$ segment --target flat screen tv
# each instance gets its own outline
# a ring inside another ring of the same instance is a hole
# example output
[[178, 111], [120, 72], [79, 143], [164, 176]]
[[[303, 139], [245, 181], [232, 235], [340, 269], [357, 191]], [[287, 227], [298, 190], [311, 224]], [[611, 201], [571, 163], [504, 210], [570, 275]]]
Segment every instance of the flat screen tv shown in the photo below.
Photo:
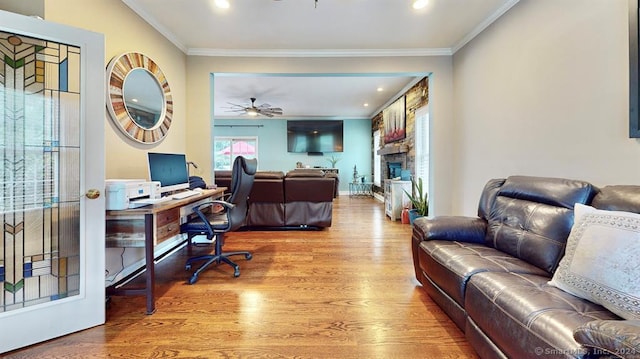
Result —
[[158, 153], [148, 152], [148, 161], [149, 177], [151, 181], [159, 181], [161, 184], [161, 193], [164, 193], [189, 188], [189, 178], [186, 157], [184, 154]]
[[287, 120], [287, 138], [288, 152], [318, 154], [325, 152], [343, 152], [343, 120]]

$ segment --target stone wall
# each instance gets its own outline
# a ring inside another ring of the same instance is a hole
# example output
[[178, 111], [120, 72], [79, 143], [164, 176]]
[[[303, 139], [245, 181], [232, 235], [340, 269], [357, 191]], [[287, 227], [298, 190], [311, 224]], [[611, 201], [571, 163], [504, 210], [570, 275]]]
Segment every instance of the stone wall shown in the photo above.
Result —
[[[389, 177], [387, 162], [398, 162], [402, 163], [402, 168], [410, 171], [413, 176], [415, 165], [414, 139], [415, 135], [415, 110], [428, 104], [429, 93], [428, 88], [428, 78], [425, 77], [408, 90], [405, 94], [405, 131], [406, 137], [401, 140], [386, 144], [373, 144], [373, 148], [381, 154], [381, 175], [380, 182]], [[384, 139], [384, 132], [383, 115], [380, 111], [372, 120], [372, 133], [380, 129], [381, 138]], [[377, 186], [374, 191], [382, 193], [383, 189]]]

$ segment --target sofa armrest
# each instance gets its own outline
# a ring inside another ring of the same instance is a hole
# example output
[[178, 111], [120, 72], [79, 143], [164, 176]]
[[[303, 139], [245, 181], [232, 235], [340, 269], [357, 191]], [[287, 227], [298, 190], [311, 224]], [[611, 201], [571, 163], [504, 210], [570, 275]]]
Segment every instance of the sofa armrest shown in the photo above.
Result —
[[595, 320], [579, 326], [574, 332], [574, 339], [580, 344], [592, 348], [598, 354], [612, 354], [621, 358], [640, 358], [640, 320]]
[[412, 234], [412, 253], [416, 278], [424, 284], [426, 279], [423, 276], [422, 272], [419, 268], [420, 245], [422, 241], [437, 240], [457, 241], [471, 243], [484, 243], [487, 224], [486, 220], [476, 217], [452, 216], [441, 216], [436, 218], [420, 217], [414, 220]]
[[451, 216], [443, 216], [432, 218], [423, 217], [417, 218], [414, 222], [414, 238], [421, 240], [444, 240], [457, 241], [471, 243], [484, 243], [487, 224], [485, 220], [475, 217]]

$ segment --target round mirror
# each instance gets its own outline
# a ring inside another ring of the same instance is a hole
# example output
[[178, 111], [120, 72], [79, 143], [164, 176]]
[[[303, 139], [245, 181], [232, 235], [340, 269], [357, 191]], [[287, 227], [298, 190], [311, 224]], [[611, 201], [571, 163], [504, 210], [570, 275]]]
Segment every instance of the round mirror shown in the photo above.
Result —
[[159, 124], [164, 104], [164, 98], [158, 83], [153, 75], [144, 69], [140, 68], [130, 71], [125, 80], [123, 90], [124, 104], [129, 115], [138, 126], [148, 130], [153, 128]]
[[156, 143], [165, 137], [170, 127], [173, 113], [173, 105], [170, 87], [162, 71], [154, 61], [142, 53], [126, 53], [112, 58], [107, 69], [108, 78], [107, 91], [108, 98], [106, 102], [111, 118], [116, 126], [129, 138], [141, 143]]

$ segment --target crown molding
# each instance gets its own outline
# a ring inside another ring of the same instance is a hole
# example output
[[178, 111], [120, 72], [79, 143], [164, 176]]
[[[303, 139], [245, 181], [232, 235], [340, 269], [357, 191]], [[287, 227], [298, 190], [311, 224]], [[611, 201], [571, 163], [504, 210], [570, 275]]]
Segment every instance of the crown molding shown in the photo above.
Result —
[[234, 57], [323, 57], [327, 58], [334, 57], [373, 57], [450, 56], [454, 54], [482, 32], [500, 17], [521, 0], [509, 0], [483, 21], [451, 48], [425, 48], [403, 49], [221, 49], [199, 48], [189, 48], [171, 31], [159, 22], [139, 5], [136, 0], [121, 0], [133, 11], [185, 54], [189, 56]]
[[483, 21], [470, 32], [466, 35], [456, 44], [452, 48], [452, 54], [454, 54], [468, 43], [482, 32], [505, 13], [521, 0], [509, 0]]
[[432, 48], [410, 49], [309, 49], [305, 50], [287, 49], [220, 49], [192, 48], [187, 51], [187, 55], [192, 56], [231, 57], [388, 57], [431, 56], [451, 56], [453, 53], [450, 48]]
[[163, 36], [172, 43], [185, 54], [187, 53], [188, 49], [175, 35], [175, 34], [159, 22], [152, 16], [141, 7], [137, 3], [135, 0], [121, 0], [146, 22], [159, 32]]

